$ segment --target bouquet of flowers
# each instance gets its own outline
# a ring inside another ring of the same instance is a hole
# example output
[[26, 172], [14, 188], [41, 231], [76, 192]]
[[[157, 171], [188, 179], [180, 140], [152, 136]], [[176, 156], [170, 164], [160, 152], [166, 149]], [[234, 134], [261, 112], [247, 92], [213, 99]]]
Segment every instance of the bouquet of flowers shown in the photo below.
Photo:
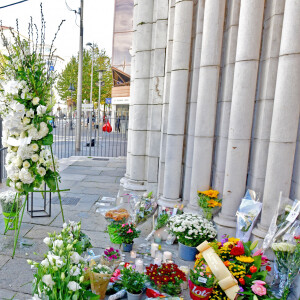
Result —
[[10, 190], [0, 193], [0, 200], [2, 208], [2, 212], [7, 213], [16, 213], [18, 212], [18, 208], [20, 208], [22, 204], [22, 197], [17, 197], [17, 193], [11, 190]]
[[[90, 283], [85, 281], [84, 260], [76, 250], [76, 245], [77, 241], [74, 237], [72, 231], [68, 230], [70, 228], [65, 228], [58, 234], [54, 233], [45, 238], [44, 242], [49, 248], [48, 252], [40, 263], [29, 260], [28, 261], [32, 268], [36, 269], [33, 282], [33, 291], [34, 299], [42, 299], [46, 298], [50, 300], [63, 299], [69, 300], [74, 299], [98, 299], [98, 297], [89, 290]], [[79, 226], [77, 231], [80, 231]]]
[[258, 201], [258, 197], [254, 190], [247, 190], [245, 197], [243, 198], [239, 208], [236, 214], [237, 216], [237, 230], [236, 237], [241, 239], [242, 241], [247, 242], [250, 238], [252, 230], [256, 220], [259, 215], [262, 208], [262, 203]]
[[[210, 243], [225, 265], [233, 276], [238, 281], [240, 288], [240, 296], [250, 300], [265, 299], [272, 299], [271, 292], [265, 281], [267, 275], [271, 268], [268, 264], [268, 260], [266, 256], [264, 256], [261, 250], [252, 253], [256, 246], [257, 242], [252, 243], [250, 242], [245, 243], [236, 238], [230, 238], [227, 236], [223, 236], [222, 242], [214, 242]], [[228, 299], [225, 293], [218, 284], [216, 281], [209, 299], [222, 299], [226, 300]], [[195, 264], [195, 267], [202, 263], [203, 257], [201, 253], [197, 255], [197, 260]]]
[[209, 299], [209, 297], [211, 293], [216, 282], [216, 278], [215, 277], [208, 266], [203, 258], [197, 260], [197, 262], [194, 267], [195, 268], [190, 271], [190, 281], [189, 279], [190, 295], [191, 299], [193, 299], [197, 300], [200, 298], [205, 300]]
[[276, 257], [275, 266], [277, 272], [275, 274], [275, 279], [273, 283], [272, 290], [275, 297], [279, 299], [287, 299], [290, 291], [290, 288], [294, 280], [300, 271], [300, 222], [296, 220], [296, 226], [294, 226], [299, 235], [295, 236], [291, 234], [290, 239], [282, 242], [277, 242], [272, 244], [272, 249], [274, 252]]
[[181, 289], [180, 284], [187, 280], [185, 273], [180, 270], [176, 264], [163, 264], [160, 266], [151, 264], [149, 267], [146, 267], [146, 274], [148, 278], [152, 285], [156, 287], [159, 291], [167, 294], [172, 296], [176, 296], [181, 293]]
[[155, 230], [157, 230], [167, 225], [168, 221], [170, 217], [170, 216], [167, 212], [166, 210], [162, 210], [160, 214], [158, 216], [156, 222]]
[[112, 277], [113, 271], [112, 269], [105, 265], [98, 264], [95, 264], [95, 265], [91, 267], [90, 272], [91, 286], [93, 293], [100, 296], [100, 299], [104, 299], [107, 288], [108, 285], [111, 277]]
[[139, 237], [140, 235], [140, 231], [136, 229], [135, 224], [133, 223], [124, 223], [126, 224], [122, 224], [120, 230], [119, 228], [118, 234], [120, 237], [122, 241], [122, 243], [127, 244], [133, 244], [133, 241], [134, 239]]
[[209, 189], [211, 190], [203, 191], [198, 191], [198, 203], [202, 210], [205, 217], [209, 220], [211, 220], [212, 219], [213, 211], [216, 207], [217, 208], [221, 207], [222, 203], [221, 205], [222, 199], [217, 199], [219, 192], [216, 190], [215, 190]]
[[168, 225], [171, 233], [175, 235], [180, 243], [187, 246], [193, 247], [197, 246], [206, 240], [211, 241], [216, 237], [217, 233], [216, 229], [214, 227], [213, 223], [209, 221], [205, 218], [197, 215], [189, 214], [185, 213], [181, 215], [176, 215], [170, 218]]
[[116, 269], [120, 263], [121, 261], [121, 254], [119, 250], [112, 247], [109, 247], [111, 248], [107, 248], [104, 252], [104, 254], [101, 258], [101, 263], [102, 265], [106, 265], [114, 269]]

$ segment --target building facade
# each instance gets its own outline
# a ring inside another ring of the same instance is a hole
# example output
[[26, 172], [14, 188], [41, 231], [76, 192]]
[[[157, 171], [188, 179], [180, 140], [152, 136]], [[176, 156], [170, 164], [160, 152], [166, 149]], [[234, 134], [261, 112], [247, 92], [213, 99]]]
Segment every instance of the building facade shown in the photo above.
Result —
[[126, 175], [121, 181], [124, 188], [137, 191], [156, 190], [161, 205], [167, 206], [185, 202], [187, 211], [197, 211], [197, 190], [205, 190], [211, 187], [220, 191], [223, 202], [221, 212], [213, 219], [219, 227], [219, 234], [225, 233], [234, 234], [236, 225], [236, 211], [247, 188], [260, 193], [263, 205], [260, 221], [252, 234], [258, 237], [264, 237], [277, 206], [280, 192], [292, 199], [300, 199], [300, 145], [299, 141], [300, 83], [300, 0], [135, 0], [133, 22], [133, 57], [131, 67], [131, 95], [128, 150]]

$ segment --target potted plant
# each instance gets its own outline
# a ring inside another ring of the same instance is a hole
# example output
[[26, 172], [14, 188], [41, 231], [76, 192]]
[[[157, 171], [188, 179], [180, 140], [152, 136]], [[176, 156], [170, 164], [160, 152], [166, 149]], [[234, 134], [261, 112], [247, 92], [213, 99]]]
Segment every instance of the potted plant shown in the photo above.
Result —
[[121, 254], [119, 250], [112, 247], [105, 249], [103, 256], [102, 254], [101, 259], [101, 264], [104, 265], [108, 266], [113, 269], [116, 269], [119, 265], [121, 261]]
[[5, 225], [5, 230], [13, 230], [17, 228], [18, 224], [18, 211], [20, 210], [22, 203], [22, 197], [18, 196], [17, 196], [16, 192], [14, 192], [10, 190], [0, 193], [0, 199]]
[[177, 237], [179, 244], [179, 257], [184, 260], [189, 261], [194, 261], [195, 257], [198, 252], [199, 251], [195, 248], [204, 241], [212, 241], [216, 237], [217, 233], [216, 229], [214, 227], [213, 223], [209, 221], [205, 218], [201, 216], [190, 214], [185, 214], [180, 215], [176, 215], [170, 218], [168, 225], [171, 233]]
[[204, 217], [211, 221], [214, 212], [215, 214], [222, 205], [221, 202], [222, 200], [217, 198], [219, 193], [217, 190], [215, 190], [209, 189], [211, 190], [203, 191], [198, 191], [198, 203], [202, 210]]
[[128, 300], [137, 300], [141, 299], [141, 298], [145, 284], [146, 278], [146, 276], [136, 271], [130, 266], [128, 267], [123, 269], [121, 272], [122, 275], [121, 280], [123, 287], [126, 289], [127, 293]]
[[140, 231], [136, 229], [135, 225], [132, 223], [124, 223], [126, 224], [122, 224], [120, 228], [118, 233], [122, 241], [123, 251], [126, 252], [130, 252], [132, 249], [133, 245], [133, 241], [134, 239], [139, 237], [140, 233]]
[[189, 286], [191, 299], [196, 300], [202, 299], [204, 300], [208, 300], [213, 290], [213, 287], [215, 283], [215, 277], [208, 266], [205, 262], [203, 258], [201, 258], [190, 272]]
[[184, 272], [180, 270], [176, 264], [165, 264], [165, 263], [160, 266], [151, 264], [149, 267], [146, 267], [146, 274], [148, 278], [152, 285], [156, 287], [159, 291], [167, 294], [171, 296], [178, 296], [181, 292], [181, 283], [187, 280], [186, 276]]
[[100, 296], [100, 300], [105, 298], [106, 291], [111, 277], [112, 277], [113, 271], [112, 269], [105, 265], [98, 264], [91, 267], [90, 272], [90, 276], [92, 292]]

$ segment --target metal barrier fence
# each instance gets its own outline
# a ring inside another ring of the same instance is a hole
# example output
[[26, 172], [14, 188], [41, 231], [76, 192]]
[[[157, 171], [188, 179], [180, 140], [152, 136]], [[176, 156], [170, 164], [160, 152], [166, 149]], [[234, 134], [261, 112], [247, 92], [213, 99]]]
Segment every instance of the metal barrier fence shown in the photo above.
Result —
[[3, 183], [5, 180], [7, 176], [6, 170], [4, 166], [5, 166], [5, 159], [7, 152], [7, 148], [1, 148], [0, 151], [0, 183]]
[[88, 113], [83, 113], [81, 120], [81, 151], [77, 153], [75, 148], [76, 132], [76, 119], [72, 116], [66, 116], [56, 117], [53, 124], [52, 123], [54, 140], [53, 149], [55, 155], [59, 158], [66, 158], [73, 155], [82, 156], [96, 156], [111, 157], [126, 156], [127, 150], [128, 124], [128, 115], [121, 115], [114, 118], [107, 116], [105, 118], [101, 117], [92, 117], [92, 126], [90, 126], [90, 117]]

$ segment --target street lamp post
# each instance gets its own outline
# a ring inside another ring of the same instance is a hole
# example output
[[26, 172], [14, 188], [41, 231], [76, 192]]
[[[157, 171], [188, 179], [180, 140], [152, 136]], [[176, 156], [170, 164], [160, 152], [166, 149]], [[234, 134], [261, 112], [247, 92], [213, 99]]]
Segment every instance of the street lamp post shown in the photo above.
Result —
[[99, 72], [99, 84], [98, 82], [99, 88], [98, 104], [98, 124], [100, 121], [100, 111], [101, 97], [101, 93], [102, 81], [101, 81], [103, 76], [103, 72], [104, 74], [105, 70], [100, 70], [102, 69], [96, 71]]
[[92, 59], [91, 76], [91, 81], [90, 98], [90, 104], [92, 104], [92, 112], [90, 112], [89, 117], [89, 127], [90, 135], [89, 152], [89, 156], [91, 156], [92, 138], [92, 119], [94, 115], [94, 107], [92, 99], [93, 87], [93, 76], [94, 58], [94, 44], [90, 43], [85, 44], [90, 47], [91, 47], [92, 51]]

